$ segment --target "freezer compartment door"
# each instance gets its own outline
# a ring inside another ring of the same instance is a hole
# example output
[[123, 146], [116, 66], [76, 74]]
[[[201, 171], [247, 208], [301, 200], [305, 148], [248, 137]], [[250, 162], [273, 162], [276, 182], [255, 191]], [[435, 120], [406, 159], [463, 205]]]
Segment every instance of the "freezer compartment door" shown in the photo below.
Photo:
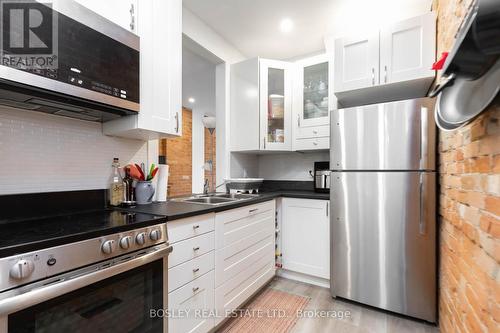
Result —
[[433, 115], [434, 101], [427, 98], [417, 99], [362, 106], [353, 108], [333, 110], [331, 114], [331, 146], [330, 168], [334, 170], [435, 170], [435, 136], [436, 130]]
[[436, 270], [435, 173], [407, 172], [332, 172], [331, 179], [331, 286], [332, 295], [349, 299], [380, 308], [400, 313], [432, 322], [436, 322]]

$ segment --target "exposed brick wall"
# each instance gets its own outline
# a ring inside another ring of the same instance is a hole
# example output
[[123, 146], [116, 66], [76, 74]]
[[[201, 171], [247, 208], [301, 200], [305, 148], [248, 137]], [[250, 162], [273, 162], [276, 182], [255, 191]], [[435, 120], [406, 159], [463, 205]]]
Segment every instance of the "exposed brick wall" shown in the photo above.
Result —
[[168, 139], [161, 139], [159, 147], [159, 154], [166, 156], [169, 167], [168, 190], [167, 192], [169, 197], [191, 194], [192, 192], [192, 111], [186, 108], [183, 108], [182, 112], [182, 136], [178, 138]]
[[[440, 190], [440, 252], [439, 311], [441, 332], [500, 332], [500, 135], [500, 106], [492, 106], [472, 123], [462, 129], [451, 132], [440, 132], [439, 152]], [[453, 38], [471, 0], [435, 0], [432, 7], [438, 14], [438, 54], [451, 48], [454, 42]]]
[[[216, 180], [216, 129], [213, 133], [212, 136], [207, 128], [205, 129], [204, 136], [204, 161], [206, 162], [213, 158], [213, 177], [214, 183]], [[205, 170], [204, 178], [209, 180], [210, 191], [215, 191], [212, 182], [212, 172]], [[213, 151], [213, 156], [212, 154]]]

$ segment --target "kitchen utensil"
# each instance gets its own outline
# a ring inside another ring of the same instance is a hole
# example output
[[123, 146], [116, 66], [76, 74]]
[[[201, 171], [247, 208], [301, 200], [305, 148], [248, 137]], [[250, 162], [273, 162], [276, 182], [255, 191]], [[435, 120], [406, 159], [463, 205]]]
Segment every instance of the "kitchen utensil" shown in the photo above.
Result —
[[[137, 169], [140, 175], [141, 176], [137, 179], [144, 181], [145, 179], [145, 175], [142, 168], [137, 164], [135, 164], [135, 166]], [[142, 164], [143, 166], [143, 163]]]
[[137, 204], [142, 205], [151, 204], [155, 191], [151, 181], [140, 181], [136, 183], [135, 191], [135, 195], [137, 203]]
[[125, 176], [123, 180], [125, 184], [124, 199], [122, 203], [122, 205], [126, 206], [130, 206], [135, 204], [135, 195], [133, 185], [134, 180], [131, 175], [131, 169], [132, 171], [131, 165], [129, 165], [125, 167]]
[[152, 162], [148, 175], [147, 179], [148, 177], [148, 180], [150, 180], [149, 178], [153, 179], [151, 178], [153, 178], [152, 175], [153, 171], [155, 168], [155, 164], [153, 163]]
[[130, 174], [130, 177], [136, 179], [141, 179], [141, 173], [140, 173], [138, 168], [133, 164], [132, 164], [128, 165], [128, 166]]

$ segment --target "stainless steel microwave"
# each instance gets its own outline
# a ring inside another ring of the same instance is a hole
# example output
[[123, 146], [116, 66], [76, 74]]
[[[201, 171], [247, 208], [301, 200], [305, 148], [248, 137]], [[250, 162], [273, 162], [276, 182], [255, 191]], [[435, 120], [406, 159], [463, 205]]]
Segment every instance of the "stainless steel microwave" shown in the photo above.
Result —
[[1, 49], [0, 76], [0, 104], [18, 108], [92, 121], [103, 122], [127, 115], [136, 114], [139, 110], [140, 63], [139, 42], [138, 36], [101, 16], [72, 0], [54, 0], [49, 2], [30, 1], [26, 2], [8, 1], [0, 1], [2, 19], [0, 39]]

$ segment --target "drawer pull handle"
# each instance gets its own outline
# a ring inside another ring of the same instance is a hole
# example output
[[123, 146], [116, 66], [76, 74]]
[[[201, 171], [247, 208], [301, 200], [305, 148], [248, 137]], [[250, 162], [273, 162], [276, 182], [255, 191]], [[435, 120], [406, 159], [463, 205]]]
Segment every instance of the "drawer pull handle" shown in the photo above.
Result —
[[193, 229], [197, 229], [201, 226], [198, 225], [193, 225]]
[[193, 247], [193, 251], [197, 251], [201, 248], [198, 246], [197, 247]]
[[259, 210], [257, 209], [252, 209], [248, 211], [250, 212], [248, 213], [253, 213]]
[[193, 273], [195, 273], [199, 271], [200, 269], [199, 268], [195, 268], [194, 270], [193, 268]]
[[194, 293], [198, 291], [199, 289], [199, 287], [193, 287], [192, 289]]
[[313, 130], [313, 134], [317, 134], [319, 132], [317, 130]]

